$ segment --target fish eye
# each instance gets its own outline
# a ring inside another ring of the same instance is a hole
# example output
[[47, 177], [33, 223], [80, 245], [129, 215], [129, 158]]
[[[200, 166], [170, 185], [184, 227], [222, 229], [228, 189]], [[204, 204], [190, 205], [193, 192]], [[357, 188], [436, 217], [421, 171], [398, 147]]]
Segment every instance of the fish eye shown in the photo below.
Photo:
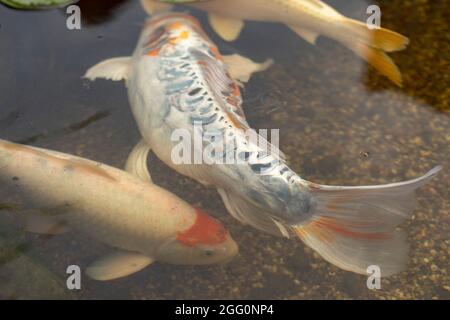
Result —
[[213, 256], [214, 255], [214, 251], [212, 250], [205, 250], [204, 252], [205, 256]]

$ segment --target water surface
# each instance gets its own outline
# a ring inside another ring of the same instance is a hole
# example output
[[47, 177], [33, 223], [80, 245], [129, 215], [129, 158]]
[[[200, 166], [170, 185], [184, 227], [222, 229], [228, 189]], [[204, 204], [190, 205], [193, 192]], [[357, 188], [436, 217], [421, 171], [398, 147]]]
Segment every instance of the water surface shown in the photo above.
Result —
[[[382, 290], [373, 291], [366, 289], [366, 277], [343, 271], [325, 261], [299, 241], [276, 238], [241, 224], [227, 213], [217, 193], [175, 173], [153, 156], [149, 163], [155, 182], [220, 219], [240, 245], [240, 255], [224, 266], [182, 267], [156, 263], [131, 277], [103, 283], [83, 277], [81, 291], [73, 293], [65, 288], [66, 266], [73, 264], [84, 266], [111, 249], [73, 233], [53, 237], [33, 235], [23, 232], [17, 212], [7, 205], [15, 200], [11, 190], [0, 189], [0, 298], [51, 298], [198, 299], [202, 298], [287, 299], [407, 299], [450, 299], [449, 259], [450, 255], [450, 171], [449, 64], [450, 56], [448, 23], [444, 16], [450, 9], [446, 1], [405, 1], [378, 1], [382, 9], [382, 25], [409, 36], [412, 42], [407, 50], [391, 55], [404, 74], [404, 88], [395, 87], [342, 46], [328, 39], [321, 38], [314, 48], [280, 24], [248, 23], [239, 41], [231, 43], [222, 42], [208, 27], [203, 12], [193, 11], [224, 53], [238, 53], [259, 61], [271, 57], [277, 62], [269, 71], [256, 75], [243, 91], [244, 107], [249, 123], [256, 128], [279, 128], [281, 148], [288, 156], [291, 166], [304, 178], [318, 183], [338, 185], [363, 185], [404, 180], [421, 175], [437, 164], [444, 164], [444, 169], [434, 181], [419, 191], [417, 209], [412, 218], [403, 224], [411, 244], [409, 268], [404, 272], [382, 280]], [[124, 83], [101, 81], [89, 83], [81, 79], [86, 69], [105, 58], [130, 55], [134, 49], [145, 15], [137, 1], [111, 1], [112, 5], [101, 8], [82, 0], [83, 26], [79, 32], [65, 29], [66, 16], [63, 10], [23, 12], [0, 7], [0, 138], [79, 155], [122, 168], [133, 145], [139, 141], [139, 134], [129, 108]], [[344, 1], [327, 1], [350, 17], [364, 19], [367, 4], [360, 0]]]

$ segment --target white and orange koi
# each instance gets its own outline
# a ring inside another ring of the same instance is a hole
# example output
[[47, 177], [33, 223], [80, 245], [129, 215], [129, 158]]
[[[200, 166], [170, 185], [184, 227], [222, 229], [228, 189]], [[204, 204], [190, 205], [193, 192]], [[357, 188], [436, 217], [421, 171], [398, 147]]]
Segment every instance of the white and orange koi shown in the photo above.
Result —
[[[343, 269], [363, 274], [371, 264], [380, 266], [383, 276], [402, 270], [407, 259], [407, 247], [402, 233], [396, 230], [396, 226], [410, 215], [414, 208], [414, 191], [427, 182], [440, 170], [439, 166], [418, 179], [404, 182], [374, 186], [351, 187], [318, 185], [304, 180], [288, 167], [282, 155], [269, 152], [247, 138], [250, 129], [241, 107], [242, 101], [239, 88], [229, 68], [233, 63], [227, 65], [217, 49], [202, 31], [197, 21], [191, 16], [179, 13], [167, 13], [155, 16], [146, 24], [133, 56], [106, 60], [88, 70], [85, 76], [90, 79], [103, 78], [126, 81], [131, 107], [144, 141], [130, 154], [129, 168], [146, 168], [146, 151], [151, 147], [158, 157], [175, 170], [204, 184], [216, 187], [229, 212], [240, 221], [271, 234], [288, 237], [295, 236], [300, 238], [327, 260]], [[240, 163], [178, 164], [172, 160], [172, 150], [180, 143], [171, 139], [174, 130], [181, 129], [188, 131], [193, 141], [198, 133], [195, 123], [200, 123], [199, 131], [205, 136], [216, 136], [217, 132], [225, 132], [232, 144], [222, 147], [223, 139], [211, 139], [198, 145], [189, 140], [187, 150], [193, 146], [194, 153], [203, 154], [206, 148], [214, 149], [216, 159], [223, 159], [232, 153], [231, 159], [240, 159]], [[240, 71], [253, 69], [239, 63]], [[278, 150], [271, 145], [270, 150]]]
[[201, 265], [225, 262], [234, 257], [238, 252], [238, 247], [226, 229], [216, 220], [182, 200], [173, 194], [149, 182], [149, 173], [144, 167], [139, 178], [127, 172], [96, 162], [64, 153], [12, 143], [0, 139], [0, 182], [10, 190], [24, 199], [24, 212], [30, 211], [27, 226], [30, 232], [57, 234], [65, 231], [69, 228], [116, 248], [116, 251], [92, 263], [86, 271], [89, 276], [97, 280], [111, 280], [134, 273], [157, 261], [173, 264], [188, 265]]
[[320, 0], [209, 0], [205, 1], [193, 0], [178, 1], [168, 0], [141, 0], [143, 6], [149, 14], [169, 10], [173, 3], [188, 5], [207, 12], [209, 16], [209, 21], [213, 29], [225, 40], [232, 41], [238, 37], [244, 26], [244, 20], [284, 23], [292, 30], [311, 44], [315, 44], [319, 34], [335, 40], [351, 50], [370, 64], [400, 87], [402, 83], [401, 73], [395, 64], [386, 53], [397, 51], [405, 49], [409, 42], [408, 38], [400, 34], [385, 28], [369, 29], [368, 24], [348, 18]]

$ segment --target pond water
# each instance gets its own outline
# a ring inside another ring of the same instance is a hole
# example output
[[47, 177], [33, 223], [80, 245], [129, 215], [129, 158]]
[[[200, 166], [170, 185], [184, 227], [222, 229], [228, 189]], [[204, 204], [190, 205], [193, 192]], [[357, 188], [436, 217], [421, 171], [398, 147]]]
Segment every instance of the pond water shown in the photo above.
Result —
[[[410, 243], [410, 262], [406, 271], [382, 280], [380, 290], [367, 290], [366, 277], [341, 270], [327, 262], [299, 241], [276, 238], [239, 223], [229, 215], [216, 191], [175, 173], [152, 155], [148, 163], [156, 183], [221, 220], [240, 245], [240, 254], [229, 264], [203, 267], [175, 266], [157, 263], [136, 274], [110, 282], [97, 282], [83, 277], [81, 291], [71, 292], [65, 287], [66, 267], [73, 264], [84, 266], [110, 248], [74, 233], [50, 237], [25, 233], [14, 210], [6, 205], [14, 195], [0, 186], [0, 299], [50, 298], [73, 299], [370, 299], [450, 299], [450, 170], [449, 64], [450, 58], [448, 19], [443, 15], [450, 10], [447, 1], [386, 1], [376, 1], [382, 8], [382, 25], [409, 36], [411, 43], [407, 50], [391, 55], [404, 74], [404, 88], [398, 88], [363, 62], [348, 50], [332, 40], [320, 37], [317, 46], [311, 46], [280, 24], [248, 23], [238, 41], [228, 43], [220, 40], [209, 27], [204, 13], [192, 10], [223, 53], [238, 53], [258, 61], [273, 57], [276, 63], [270, 70], [257, 74], [243, 89], [245, 113], [253, 128], [280, 128], [280, 148], [286, 153], [292, 168], [307, 180], [329, 185], [361, 185], [400, 181], [421, 175], [439, 163], [445, 169], [418, 193], [418, 205], [413, 217], [402, 224]], [[129, 107], [126, 90], [123, 83], [100, 81], [90, 83], [80, 78], [88, 68], [106, 58], [131, 55], [146, 17], [137, 1], [112, 1], [100, 6], [81, 0], [82, 30], [67, 30], [65, 10], [26, 12], [0, 6], [0, 138], [74, 154], [122, 168], [128, 154], [140, 137]], [[326, 1], [348, 16], [365, 20], [367, 4], [363, 0], [340, 1]]]

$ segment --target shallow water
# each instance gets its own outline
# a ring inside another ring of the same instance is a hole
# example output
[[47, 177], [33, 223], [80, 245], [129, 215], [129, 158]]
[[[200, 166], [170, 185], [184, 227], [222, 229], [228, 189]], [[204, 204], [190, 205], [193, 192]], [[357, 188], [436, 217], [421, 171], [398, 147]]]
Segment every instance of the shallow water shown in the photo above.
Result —
[[[299, 241], [275, 238], [243, 225], [228, 215], [217, 193], [175, 173], [153, 156], [149, 162], [155, 182], [220, 219], [240, 245], [240, 255], [227, 265], [200, 267], [180, 267], [157, 263], [136, 274], [123, 279], [102, 283], [82, 277], [82, 291], [70, 292], [65, 288], [66, 266], [73, 264], [83, 266], [110, 249], [102, 244], [87, 240], [74, 233], [51, 237], [24, 233], [13, 207], [7, 207], [13, 197], [9, 190], [0, 189], [0, 298], [53, 298], [198, 299], [202, 298], [283, 299], [347, 299], [351, 298], [370, 299], [450, 299], [449, 261], [450, 257], [450, 179], [449, 54], [448, 24], [443, 15], [450, 10], [445, 1], [379, 1], [383, 12], [382, 24], [411, 38], [408, 50], [391, 55], [404, 75], [404, 88], [397, 88], [340, 45], [322, 37], [315, 48], [308, 44], [281, 25], [249, 23], [238, 41], [231, 43], [220, 41], [207, 25], [204, 14], [194, 11], [223, 53], [239, 53], [259, 61], [271, 56], [277, 62], [269, 71], [256, 75], [243, 91], [244, 107], [249, 123], [256, 128], [279, 128], [281, 148], [288, 156], [291, 166], [307, 180], [331, 185], [362, 185], [404, 180], [420, 175], [439, 163], [445, 168], [433, 181], [418, 192], [418, 206], [413, 217], [403, 224], [410, 242], [410, 262], [407, 270], [390, 278], [382, 278], [382, 290], [367, 290], [366, 277], [343, 271], [325, 261]], [[130, 55], [134, 49], [145, 15], [137, 1], [112, 1], [115, 7], [98, 9], [82, 1], [83, 30], [71, 32], [65, 28], [66, 18], [64, 11], [22, 12], [0, 7], [0, 81], [3, 93], [0, 97], [0, 138], [70, 153], [122, 168], [129, 152], [140, 138], [129, 107], [124, 84], [105, 81], [87, 82], [81, 79], [86, 69], [105, 58]], [[364, 19], [367, 5], [362, 0], [342, 1], [327, 1], [350, 17]]]

